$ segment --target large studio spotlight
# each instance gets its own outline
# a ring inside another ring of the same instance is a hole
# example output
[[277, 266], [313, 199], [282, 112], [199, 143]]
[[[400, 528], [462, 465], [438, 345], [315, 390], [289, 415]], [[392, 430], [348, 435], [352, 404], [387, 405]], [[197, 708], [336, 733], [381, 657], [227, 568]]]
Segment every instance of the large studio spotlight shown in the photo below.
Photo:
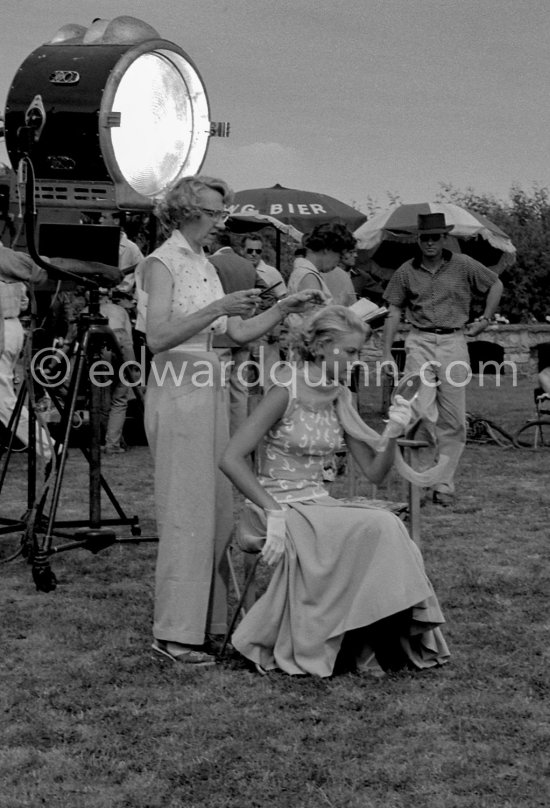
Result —
[[5, 140], [10, 161], [15, 169], [26, 154], [31, 159], [35, 178], [35, 201], [37, 206], [86, 210], [96, 208], [149, 209], [180, 177], [198, 172], [204, 160], [210, 135], [227, 135], [228, 125], [211, 123], [206, 89], [193, 62], [179, 46], [165, 40], [148, 24], [130, 17], [118, 17], [110, 21], [97, 20], [88, 29], [74, 25], [63, 26], [49, 42], [32, 52], [19, 68], [8, 93], [5, 114]]

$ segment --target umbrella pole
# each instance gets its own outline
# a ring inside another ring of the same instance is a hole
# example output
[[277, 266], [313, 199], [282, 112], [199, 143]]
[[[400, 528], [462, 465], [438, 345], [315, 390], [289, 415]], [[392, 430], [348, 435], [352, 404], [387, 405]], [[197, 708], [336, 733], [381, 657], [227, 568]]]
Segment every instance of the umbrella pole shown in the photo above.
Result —
[[280, 229], [276, 229], [276, 267], [280, 272], [281, 264], [281, 234], [279, 230]]

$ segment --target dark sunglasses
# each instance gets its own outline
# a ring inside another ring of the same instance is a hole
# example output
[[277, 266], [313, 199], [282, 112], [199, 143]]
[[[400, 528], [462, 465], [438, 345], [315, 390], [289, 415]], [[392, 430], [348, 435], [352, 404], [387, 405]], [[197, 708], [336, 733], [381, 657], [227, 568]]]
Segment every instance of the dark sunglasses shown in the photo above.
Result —
[[246, 253], [249, 254], [261, 254], [262, 252], [262, 248], [257, 249], [255, 248], [246, 248]]
[[430, 241], [433, 242], [437, 242], [441, 240], [442, 236], [441, 234], [424, 234], [419, 236], [419, 238], [420, 242], [425, 243]]

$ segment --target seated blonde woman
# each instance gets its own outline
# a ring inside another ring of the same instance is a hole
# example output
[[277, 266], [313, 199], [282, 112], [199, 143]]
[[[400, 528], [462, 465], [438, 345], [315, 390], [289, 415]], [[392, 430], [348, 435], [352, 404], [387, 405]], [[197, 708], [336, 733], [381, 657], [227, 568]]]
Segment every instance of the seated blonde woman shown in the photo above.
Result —
[[[226, 448], [220, 467], [247, 499], [240, 521], [240, 539], [244, 545], [261, 547], [264, 560], [275, 567], [268, 588], [243, 619], [232, 638], [233, 646], [262, 670], [279, 669], [289, 674], [310, 674], [326, 678], [339, 669], [396, 670], [405, 667], [425, 668], [446, 662], [449, 654], [440, 627], [444, 620], [420, 554], [401, 521], [390, 512], [359, 502], [336, 500], [327, 493], [322, 474], [328, 459], [345, 444], [364, 474], [375, 483], [381, 482], [396, 459], [396, 441], [406, 428], [410, 418], [410, 405], [399, 396], [390, 409], [387, 448], [377, 451], [379, 436], [363, 423], [350, 404], [351, 394], [344, 384], [350, 363], [357, 361], [365, 336], [365, 325], [347, 308], [331, 305], [314, 313], [303, 323], [296, 347], [301, 359], [280, 369], [275, 383]], [[258, 477], [254, 474], [246, 458], [260, 444]]]

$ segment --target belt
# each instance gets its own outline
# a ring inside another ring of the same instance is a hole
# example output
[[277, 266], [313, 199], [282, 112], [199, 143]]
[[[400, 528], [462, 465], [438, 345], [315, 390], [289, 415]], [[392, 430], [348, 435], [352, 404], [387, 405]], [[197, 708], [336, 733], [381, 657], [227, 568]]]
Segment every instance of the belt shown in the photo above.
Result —
[[415, 329], [421, 331], [421, 332], [432, 333], [440, 335], [444, 335], [454, 333], [463, 330], [462, 327], [456, 328], [426, 327], [422, 327], [414, 326]]

